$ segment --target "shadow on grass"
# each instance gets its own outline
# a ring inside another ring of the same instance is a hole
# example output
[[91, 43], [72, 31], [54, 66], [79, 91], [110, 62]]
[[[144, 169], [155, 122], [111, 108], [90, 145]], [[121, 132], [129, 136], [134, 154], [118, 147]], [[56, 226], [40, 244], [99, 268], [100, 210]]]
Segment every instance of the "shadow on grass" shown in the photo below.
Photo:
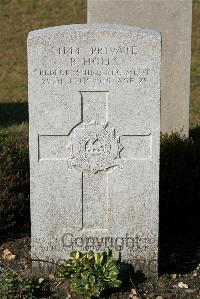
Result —
[[196, 142], [199, 138], [200, 140], [200, 127], [197, 127], [190, 130], [190, 137], [192, 137]]
[[0, 103], [0, 127], [7, 127], [14, 124], [17, 124], [28, 121], [28, 103], [26, 102], [3, 102], [5, 103]]
[[15, 239], [21, 234], [25, 234], [29, 233], [30, 229], [30, 204], [29, 197], [30, 191], [29, 187], [30, 183], [29, 174], [29, 155], [27, 142], [22, 142], [21, 136], [9, 136], [5, 135], [0, 135], [0, 243], [9, 239]]
[[190, 131], [190, 138], [181, 138], [175, 134], [169, 137], [163, 135], [161, 142], [160, 177], [160, 226], [159, 263], [160, 273], [187, 273], [194, 269], [200, 261], [200, 241], [199, 237], [200, 219], [199, 213], [200, 201], [200, 128], [196, 128]]

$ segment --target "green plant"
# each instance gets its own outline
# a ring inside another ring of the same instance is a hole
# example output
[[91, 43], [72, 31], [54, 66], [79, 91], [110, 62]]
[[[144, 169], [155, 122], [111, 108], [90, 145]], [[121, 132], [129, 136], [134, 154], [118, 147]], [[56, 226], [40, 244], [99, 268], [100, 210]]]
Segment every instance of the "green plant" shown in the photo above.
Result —
[[41, 290], [42, 286], [41, 285], [36, 278], [32, 278], [24, 276], [22, 276], [16, 273], [9, 273], [9, 274], [1, 276], [0, 277], [0, 298], [3, 299], [22, 299], [20, 298], [27, 299], [33, 299], [37, 298], [37, 293]]
[[94, 253], [96, 252], [91, 251], [84, 253], [76, 251], [70, 253], [70, 257], [64, 264], [58, 267], [58, 271], [59, 275], [66, 278], [70, 278], [71, 282], [71, 288], [74, 293], [81, 295], [85, 298], [94, 298], [99, 297], [102, 292], [110, 288], [114, 287], [118, 287], [121, 285], [121, 281], [118, 279], [120, 271], [120, 267], [119, 262], [113, 259], [112, 252]]

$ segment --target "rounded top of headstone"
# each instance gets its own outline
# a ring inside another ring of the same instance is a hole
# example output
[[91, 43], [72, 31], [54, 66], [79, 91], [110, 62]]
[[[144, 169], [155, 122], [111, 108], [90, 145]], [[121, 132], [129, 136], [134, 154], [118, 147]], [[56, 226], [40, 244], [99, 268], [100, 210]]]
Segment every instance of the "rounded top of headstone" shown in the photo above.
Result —
[[161, 35], [160, 32], [156, 31], [152, 29], [140, 28], [141, 27], [132, 26], [117, 24], [74, 24], [72, 25], [66, 25], [50, 27], [36, 30], [29, 32], [28, 37], [28, 39], [34, 38], [34, 37], [46, 35], [50, 35], [53, 33], [58, 33], [78, 31], [86, 31], [90, 30], [99, 31], [114, 31], [121, 32], [140, 33], [146, 35], [153, 35], [158, 37]]

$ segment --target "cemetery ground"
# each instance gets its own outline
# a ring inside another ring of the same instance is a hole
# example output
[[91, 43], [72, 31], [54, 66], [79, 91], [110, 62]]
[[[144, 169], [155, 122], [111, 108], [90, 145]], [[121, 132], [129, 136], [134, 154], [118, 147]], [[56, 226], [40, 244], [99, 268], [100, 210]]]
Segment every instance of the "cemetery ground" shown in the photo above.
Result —
[[[7, 298], [1, 296], [2, 286], [7, 287], [4, 279], [9, 272], [21, 273], [23, 277], [29, 277], [31, 269], [30, 252], [29, 176], [28, 137], [27, 75], [26, 66], [26, 38], [29, 31], [39, 28], [69, 23], [86, 23], [86, 2], [78, 0], [72, 1], [61, 0], [55, 5], [54, 1], [23, 1], [0, 1], [0, 23], [4, 30], [1, 36], [1, 50], [0, 59], [1, 63], [0, 108], [0, 210], [0, 298]], [[115, 298], [195, 298], [200, 298], [200, 249], [199, 230], [200, 224], [199, 209], [200, 193], [199, 189], [200, 173], [200, 75], [200, 0], [195, 0], [193, 4], [192, 68], [191, 77], [190, 138], [182, 138], [175, 134], [171, 136], [163, 136], [161, 142], [160, 177], [160, 212], [159, 277], [157, 282], [139, 273], [129, 272], [126, 280], [127, 284], [119, 291], [113, 290], [113, 294], [107, 294], [107, 297]], [[69, 291], [68, 284], [50, 273], [46, 280], [42, 280], [40, 276], [36, 282], [25, 281], [25, 285], [40, 286], [38, 298], [69, 298]], [[15, 290], [24, 284], [15, 278], [12, 282]], [[134, 297], [134, 289], [137, 289], [137, 296]]]

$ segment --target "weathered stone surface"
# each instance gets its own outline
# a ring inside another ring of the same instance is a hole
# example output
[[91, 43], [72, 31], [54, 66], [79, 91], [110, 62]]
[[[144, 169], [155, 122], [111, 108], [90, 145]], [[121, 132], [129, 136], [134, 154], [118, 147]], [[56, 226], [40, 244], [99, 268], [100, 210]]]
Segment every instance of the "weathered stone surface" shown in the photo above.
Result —
[[134, 27], [111, 25], [73, 25], [48, 28], [31, 32], [28, 38], [29, 107], [30, 131], [31, 204], [32, 240], [32, 258], [39, 267], [46, 261], [56, 263], [66, 259], [72, 250], [103, 250], [112, 249], [117, 258], [120, 254], [122, 259], [145, 271], [157, 271], [158, 233], [159, 169], [160, 113], [160, 72], [161, 38], [159, 33]]
[[184, 135], [189, 135], [189, 106], [190, 84], [191, 45], [192, 9], [192, 0], [88, 0], [88, 23], [115, 23], [154, 29], [162, 33], [162, 55], [161, 78], [161, 132], [171, 134], [171, 131], [177, 131]]

